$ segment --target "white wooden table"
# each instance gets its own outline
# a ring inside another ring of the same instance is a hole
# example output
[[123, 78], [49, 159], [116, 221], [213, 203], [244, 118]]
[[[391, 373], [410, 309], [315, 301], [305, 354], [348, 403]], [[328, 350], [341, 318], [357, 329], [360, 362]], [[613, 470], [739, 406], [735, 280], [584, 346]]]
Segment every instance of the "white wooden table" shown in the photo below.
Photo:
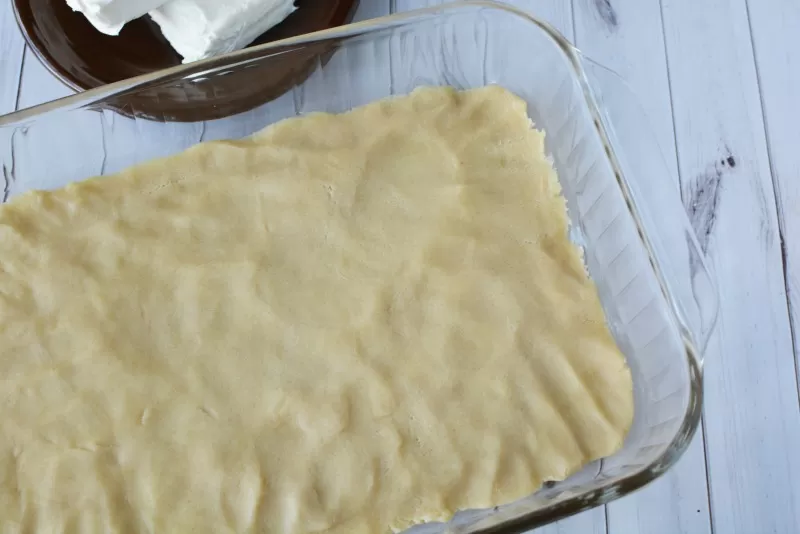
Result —
[[[679, 464], [661, 479], [632, 496], [542, 529], [544, 533], [609, 534], [735, 534], [800, 533], [800, 407], [795, 326], [800, 320], [800, 104], [800, 0], [515, 0], [516, 4], [547, 19], [591, 57], [623, 75], [641, 99], [674, 174], [679, 177], [684, 191], [695, 191], [699, 180], [705, 184], [696, 226], [716, 274], [721, 295], [721, 313], [718, 329], [706, 356], [706, 400], [703, 428]], [[67, 90], [46, 71], [24, 45], [7, 0], [0, 7], [0, 114], [69, 94]], [[431, 4], [438, 0], [362, 0], [358, 18], [368, 18]]]

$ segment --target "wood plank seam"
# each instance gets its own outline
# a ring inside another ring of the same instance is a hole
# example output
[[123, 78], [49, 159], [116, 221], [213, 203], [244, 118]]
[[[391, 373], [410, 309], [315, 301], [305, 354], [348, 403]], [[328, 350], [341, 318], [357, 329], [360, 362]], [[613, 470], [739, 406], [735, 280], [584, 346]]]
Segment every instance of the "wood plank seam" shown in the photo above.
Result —
[[[587, 51], [590, 58], [618, 73], [636, 94], [648, 98], [641, 102], [646, 122], [650, 124], [660, 149], [652, 155], [658, 159], [666, 159], [671, 175], [677, 177], [674, 155], [675, 136], [671, 105], [664, 53], [664, 33], [659, 5], [653, 0], [643, 3], [633, 0], [581, 0], [578, 4], [573, 1], [573, 27], [574, 41], [578, 47]], [[677, 467], [643, 490], [606, 506], [605, 529], [613, 533], [675, 532], [710, 533], [710, 517], [708, 512], [707, 473], [704, 444], [696, 443], [689, 450]], [[698, 433], [695, 441], [703, 441], [702, 433]], [[673, 187], [680, 188], [676, 177]]]
[[[8, 108], [0, 110], [0, 114], [19, 110], [22, 74], [24, 62], [27, 52], [27, 46], [23, 43], [20, 49], [19, 56], [13, 56], [6, 60], [12, 65], [16, 65], [11, 74], [11, 79], [16, 75], [16, 83], [14, 87], [14, 93], [10, 99]], [[9, 170], [4, 164], [2, 168], [3, 186], [2, 197], [0, 197], [0, 202], [5, 203], [7, 199], [15, 178], [15, 160], [13, 142], [10, 151], [11, 166]], [[16, 30], [15, 24], [11, 24], [12, 27]], [[21, 39], [21, 35], [17, 35], [17, 38]], [[10, 12], [10, 6], [6, 8]], [[11, 15], [5, 14], [11, 19]]]
[[795, 312], [792, 299], [792, 290], [788, 268], [788, 254], [784, 236], [786, 227], [784, 206], [780, 196], [781, 186], [777, 179], [773, 161], [774, 157], [768, 124], [769, 120], [764, 101], [764, 93], [762, 89], [762, 79], [753, 31], [750, 7], [750, 0], [745, 0], [745, 7], [748, 25], [750, 41], [754, 59], [756, 78], [767, 150], [767, 160], [771, 179], [773, 186], [773, 200], [775, 204], [778, 224], [778, 232], [785, 292], [789, 314], [789, 325], [791, 333], [791, 341], [795, 372], [795, 379], [798, 397], [798, 407], [800, 407], [800, 366], [798, 359], [797, 333], [795, 321]]
[[[680, 189], [683, 190], [681, 171], [680, 154], [678, 140], [677, 122], [675, 114], [674, 100], [674, 96], [672, 84], [672, 76], [670, 70], [669, 51], [665, 21], [663, 0], [659, 0], [659, 8], [663, 46], [665, 57], [665, 64], [670, 105], [670, 111], [672, 124], [673, 138], [675, 150], [674, 155], [676, 162], [677, 175]], [[715, 518], [711, 495], [712, 489], [712, 485], [709, 466], [709, 451], [705, 420], [705, 410], [703, 410], [700, 423], [700, 436], [702, 440], [706, 486], [706, 495], [709, 519], [709, 529], [711, 534], [715, 534]], [[705, 249], [702, 254], [706, 254]]]
[[[666, 62], [666, 72], [668, 83], [668, 89], [675, 151], [676, 167], [681, 190], [683, 190], [683, 178], [681, 174], [681, 170], [680, 151], [676, 148], [679, 146], [678, 141], [677, 121], [675, 116], [674, 97], [672, 82], [672, 76], [670, 70], [669, 49], [666, 31], [663, 0], [659, 0], [659, 5], [661, 24], [662, 36]], [[709, 518], [709, 526], [711, 534], [715, 534], [716, 530], [716, 526], [714, 509], [712, 505], [712, 484], [709, 467], [710, 463], [704, 410], [701, 418], [700, 427], [700, 434], [702, 439], [706, 485], [706, 494]], [[705, 247], [702, 248], [703, 255], [707, 252]]]
[[[726, 170], [709, 253], [716, 265], [721, 288], [721, 319], [712, 354], [720, 360], [707, 375], [705, 427], [709, 477], [715, 483], [709, 489], [714, 529], [719, 532], [790, 532], [792, 488], [792, 459], [785, 445], [798, 437], [797, 419], [787, 416], [796, 410], [796, 377], [786, 377], [786, 371], [794, 372], [794, 364], [785, 359], [792, 345], [782, 270], [778, 270], [777, 218], [768, 201], [773, 185], [767, 159], [761, 112], [755, 73], [756, 59], [744, 33], [749, 32], [743, 3], [718, 0], [698, 5], [686, 0], [664, 2], [666, 34], [671, 51], [671, 82], [674, 92], [673, 105], [677, 122], [682, 178], [690, 190], [701, 185], [708, 167], [713, 168], [725, 158], [728, 143], [736, 151], [737, 169]], [[790, 491], [777, 490], [770, 498], [760, 499], [777, 485]], [[750, 402], [737, 402], [749, 396]], [[765, 353], [756, 357], [760, 347]]]
[[17, 75], [17, 82], [15, 100], [14, 111], [18, 111], [20, 102], [22, 81], [23, 76], [22, 76], [25, 64], [26, 59], [28, 54], [28, 48], [27, 44], [23, 45], [22, 54], [20, 60], [20, 64]]
[[570, 10], [569, 17], [571, 21], [571, 25], [572, 35], [570, 41], [577, 47], [577, 34], [578, 36], [577, 22], [576, 9], [575, 4], [576, 0], [571, 0], [569, 4]]

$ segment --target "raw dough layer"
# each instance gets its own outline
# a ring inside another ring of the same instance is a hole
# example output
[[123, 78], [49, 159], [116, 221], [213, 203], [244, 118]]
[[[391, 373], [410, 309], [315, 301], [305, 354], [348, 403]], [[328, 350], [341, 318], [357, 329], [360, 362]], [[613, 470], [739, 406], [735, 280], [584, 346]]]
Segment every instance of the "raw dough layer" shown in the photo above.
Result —
[[339, 116], [319, 114], [281, 122], [246, 140], [202, 144], [176, 156], [137, 166], [115, 176], [89, 180], [57, 191], [27, 193], [0, 209], [0, 532], [161, 533], [382, 533], [424, 521], [449, 519], [456, 509], [489, 507], [532, 494], [545, 480], [562, 479], [589, 461], [616, 452], [633, 418], [631, 375], [606, 326], [595, 287], [586, 276], [578, 249], [568, 241], [565, 205], [539, 133], [530, 128], [524, 102], [499, 87], [460, 93], [450, 89], [419, 89], [408, 97], [378, 102]]

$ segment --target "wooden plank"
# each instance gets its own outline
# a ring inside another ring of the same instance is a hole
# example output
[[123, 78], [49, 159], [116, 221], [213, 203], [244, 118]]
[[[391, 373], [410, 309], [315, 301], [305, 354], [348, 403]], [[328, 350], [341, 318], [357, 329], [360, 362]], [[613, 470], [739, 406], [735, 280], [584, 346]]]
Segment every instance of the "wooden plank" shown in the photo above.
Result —
[[[2, 54], [0, 58], [0, 115], [15, 111], [19, 94], [19, 81], [24, 55], [24, 43], [15, 21], [10, 2], [3, 2], [0, 6], [0, 50]], [[0, 201], [5, 201], [14, 181], [16, 173], [16, 163], [11, 145], [11, 133], [3, 130], [0, 134], [0, 157], [3, 162], [2, 166], [3, 190], [0, 194]]]
[[[104, 155], [103, 141], [100, 132], [100, 113], [91, 113], [70, 118], [64, 117], [56, 128], [45, 124], [35, 125], [14, 134], [19, 136], [15, 141], [15, 181], [9, 192], [10, 197], [29, 189], [50, 189], [68, 182], [94, 176], [101, 172]], [[73, 93], [47, 71], [29, 49], [25, 52], [25, 59], [20, 86], [19, 108], [22, 109], [68, 95]], [[47, 153], [42, 155], [43, 147], [46, 147]]]
[[24, 42], [16, 24], [12, 9], [11, 2], [3, 2], [0, 6], [0, 51], [2, 51], [0, 58], [0, 95], [0, 114], [7, 113], [15, 110], [18, 96], [19, 87], [18, 82], [22, 66], [24, 50]]
[[19, 109], [23, 109], [73, 94], [74, 92], [52, 75], [41, 63], [31, 50], [26, 47], [24, 58], [24, 65], [19, 76], [19, 95], [18, 99]]
[[[506, 3], [525, 10], [541, 19], [546, 20], [568, 38], [572, 39], [573, 29], [571, 3], [558, 0], [505, 0]], [[447, 0], [392, 0], [393, 12], [400, 12], [447, 3]]]
[[800, 505], [797, 482], [800, 476], [800, 422], [792, 344], [781, 258], [780, 239], [745, 0], [663, 0], [663, 15], [680, 175], [685, 201], [694, 213], [694, 222], [715, 269], [720, 291], [720, 316], [718, 332], [711, 343], [706, 360], [705, 428], [713, 531], [723, 533], [796, 532]]
[[759, 0], [749, 2], [749, 14], [768, 143], [768, 151], [777, 199], [777, 209], [784, 255], [785, 279], [793, 330], [793, 340], [796, 372], [800, 373], [798, 362], [799, 347], [798, 332], [800, 325], [800, 150], [800, 130], [797, 125], [800, 117], [796, 101], [800, 91], [800, 34], [797, 30], [800, 26], [800, 3], [793, 0]]
[[[675, 188], [679, 187], [670, 94], [660, 6], [658, 1], [622, 0], [575, 0], [575, 43], [591, 58], [618, 73], [627, 83], [635, 94], [644, 113], [645, 126], [650, 126], [659, 146], [652, 153], [638, 155], [656, 162], [663, 155], [670, 173], [675, 179]], [[608, 506], [609, 534], [647, 534], [651, 533], [676, 534], [699, 534], [711, 532], [703, 437], [698, 431], [693, 442], [678, 464], [659, 479], [640, 491]], [[631, 112], [635, 114], [640, 111], [632, 106]]]

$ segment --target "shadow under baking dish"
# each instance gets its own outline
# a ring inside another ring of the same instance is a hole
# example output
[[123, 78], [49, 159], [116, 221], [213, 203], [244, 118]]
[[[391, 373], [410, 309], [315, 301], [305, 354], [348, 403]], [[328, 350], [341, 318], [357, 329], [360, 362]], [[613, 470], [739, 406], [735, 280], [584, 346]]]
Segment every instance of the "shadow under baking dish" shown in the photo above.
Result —
[[[65, 84], [77, 92], [182, 65], [182, 60], [162, 35], [157, 25], [146, 16], [126, 24], [119, 36], [108, 36], [98, 31], [79, 13], [73, 11], [64, 0], [14, 0], [13, 4], [18, 24], [28, 45], [47, 69]], [[303, 82], [313, 69], [317, 59], [325, 50], [318, 50], [311, 54], [294, 55], [277, 65], [271, 65], [269, 70], [253, 69], [250, 76], [259, 83], [247, 84], [240, 77], [227, 81], [223, 76], [210, 80], [194, 79], [191, 84], [158, 89], [144, 96], [140, 93], [119, 99], [114, 108], [123, 114], [160, 120], [188, 122], [216, 119], [247, 111], [278, 97], [296, 85]], [[295, 0], [297, 10], [285, 20], [259, 37], [252, 46], [339, 26], [351, 21], [359, 0]], [[187, 90], [195, 97], [186, 98]]]

